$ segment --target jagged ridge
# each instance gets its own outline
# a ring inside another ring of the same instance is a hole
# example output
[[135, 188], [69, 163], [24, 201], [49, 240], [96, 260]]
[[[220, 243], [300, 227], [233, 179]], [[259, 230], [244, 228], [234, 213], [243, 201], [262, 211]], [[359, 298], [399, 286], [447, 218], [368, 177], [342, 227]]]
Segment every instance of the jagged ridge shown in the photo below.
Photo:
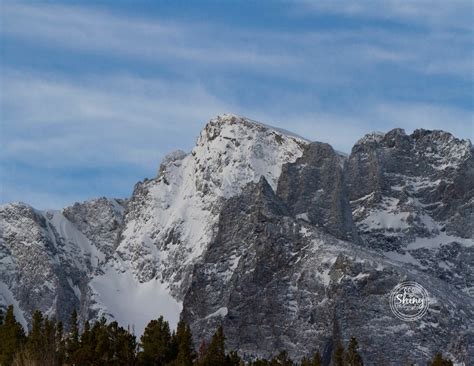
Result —
[[[27, 324], [32, 309], [36, 308], [65, 320], [70, 308], [80, 307], [83, 319], [107, 315], [124, 324], [133, 323], [139, 333], [150, 318], [163, 314], [174, 324], [181, 313], [191, 324], [196, 335], [206, 336], [219, 320], [237, 342], [231, 346], [249, 354], [265, 355], [276, 347], [285, 347], [297, 358], [316, 344], [326, 349], [331, 345], [323, 336], [328, 334], [335, 311], [346, 331], [368, 335], [361, 342], [362, 352], [372, 360], [382, 356], [374, 353], [396, 337], [400, 351], [395, 356], [421, 360], [440, 348], [449, 349], [460, 361], [470, 356], [467, 344], [472, 340], [473, 238], [473, 159], [471, 143], [441, 131], [416, 130], [409, 136], [401, 129], [367, 135], [356, 143], [349, 158], [342, 156], [326, 144], [312, 143], [296, 135], [236, 115], [222, 115], [210, 121], [202, 131], [191, 153], [174, 152], [163, 160], [156, 178], [137, 183], [131, 198], [125, 201], [101, 199], [72, 206], [60, 212], [39, 212], [25, 205], [7, 205], [1, 207], [0, 274], [0, 303], [16, 302], [19, 317]], [[407, 338], [411, 333], [391, 316], [384, 299], [391, 287], [403, 278], [414, 278], [421, 282], [433, 296], [436, 311], [423, 321], [423, 331], [417, 339]], [[449, 335], [454, 328], [458, 335]]]

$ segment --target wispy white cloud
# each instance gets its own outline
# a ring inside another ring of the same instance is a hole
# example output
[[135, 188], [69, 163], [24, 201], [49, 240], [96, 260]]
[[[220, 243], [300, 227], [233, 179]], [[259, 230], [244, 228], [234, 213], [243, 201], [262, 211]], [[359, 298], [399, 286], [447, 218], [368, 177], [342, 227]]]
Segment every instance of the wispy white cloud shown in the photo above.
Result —
[[[310, 139], [329, 142], [338, 149], [348, 152], [355, 141], [368, 131], [403, 127], [409, 132], [416, 128], [445, 129], [460, 137], [472, 139], [472, 111], [466, 106], [448, 104], [450, 89], [440, 88], [439, 96], [417, 100], [415, 88], [433, 75], [472, 81], [472, 26], [466, 19], [470, 6], [464, 2], [456, 2], [452, 7], [442, 3], [388, 1], [384, 7], [381, 2], [346, 1], [334, 6], [333, 2], [295, 3], [300, 12], [291, 14], [298, 19], [312, 13], [344, 15], [356, 19], [372, 19], [405, 23], [421, 29], [386, 28], [370, 22], [360, 27], [269, 29], [235, 26], [227, 28], [212, 22], [181, 22], [113, 13], [89, 6], [30, 3], [2, 3], [2, 37], [34, 47], [63, 51], [72, 59], [93, 57], [123, 63], [125, 67], [110, 68], [104, 71], [71, 72], [52, 68], [33, 70], [13, 64], [2, 65], [1, 95], [2, 131], [0, 153], [0, 163], [13, 161], [45, 172], [40, 177], [42, 184], [31, 181], [24, 187], [17, 182], [28, 182], [28, 173], [12, 170], [12, 179], [4, 179], [0, 200], [22, 199], [46, 208], [87, 197], [106, 188], [129, 187], [144, 175], [154, 175], [161, 157], [171, 149], [191, 149], [196, 135], [208, 119], [221, 112], [234, 112], [293, 131]], [[76, 181], [67, 176], [71, 171], [91, 168], [105, 172], [123, 169], [124, 178], [103, 180], [80, 178]], [[383, 88], [390, 85], [396, 96], [385, 94]], [[386, 69], [387, 65], [404, 72], [392, 74]], [[141, 67], [153, 72], [142, 74]], [[67, 193], [66, 187], [80, 194]]]
[[429, 0], [405, 1], [407, 0], [387, 0], [383, 1], [373, 0], [360, 1], [354, 0], [346, 0], [335, 3], [332, 1], [325, 0], [321, 1], [301, 1], [299, 10], [310, 11], [325, 14], [340, 14], [353, 17], [360, 17], [372, 19], [411, 22], [409, 24], [430, 27], [456, 28], [462, 30], [473, 30], [472, 15], [474, 11], [474, 4], [468, 0], [453, 0], [449, 1]]
[[242, 64], [258, 67], [268, 67], [294, 63], [298, 61], [291, 56], [247, 47], [245, 41], [230, 45], [224, 40], [220, 43], [214, 32], [219, 31], [203, 24], [187, 24], [120, 16], [85, 7], [41, 4], [10, 4], [3, 5], [3, 31], [8, 35], [30, 40], [40, 40], [62, 47], [80, 51], [98, 52], [104, 54], [131, 57], [159, 62], [163, 58], [169, 58], [191, 62], [201, 62], [209, 64]]
[[[103, 77], [99, 84], [90, 79], [79, 79], [69, 80], [46, 77], [42, 75], [27, 75], [9, 71], [4, 77], [3, 88], [8, 91], [2, 99], [2, 108], [5, 114], [2, 159], [13, 158], [31, 163], [37, 160], [47, 162], [48, 166], [81, 165], [92, 162], [96, 165], [119, 164], [132, 164], [149, 168], [158, 163], [159, 156], [186, 132], [193, 131], [197, 134], [203, 123], [219, 111], [231, 109], [230, 105], [225, 103], [209, 93], [198, 83], [193, 84], [172, 82], [160, 79], [145, 79], [129, 76]], [[194, 134], [185, 133], [187, 140], [192, 139]]]
[[[185, 73], [186, 64], [192, 67], [205, 67], [208, 71], [217, 66], [224, 68], [241, 67], [265, 74], [279, 75], [289, 79], [308, 80], [330, 82], [337, 82], [338, 78], [348, 83], [355, 69], [370, 68], [373, 64], [390, 62], [422, 72], [442, 74], [468, 75], [472, 69], [472, 51], [472, 32], [464, 28], [472, 23], [468, 13], [473, 10], [467, 2], [438, 2], [436, 7], [430, 1], [409, 2], [395, 0], [384, 2], [375, 1], [363, 2], [349, 1], [341, 2], [336, 6], [331, 2], [302, 2], [294, 8], [308, 9], [323, 14], [341, 14], [389, 19], [405, 19], [415, 24], [429, 24], [429, 28], [420, 35], [414, 36], [398, 29], [387, 29], [370, 25], [356, 29], [282, 30], [235, 27], [228, 29], [219, 24], [200, 22], [180, 22], [119, 15], [84, 6], [71, 6], [44, 4], [7, 3], [3, 5], [3, 32], [8, 36], [31, 41], [36, 43], [41, 42], [77, 52], [87, 52], [151, 62], [157, 64], [167, 63]], [[453, 44], [453, 28], [460, 28], [465, 32], [456, 32], [455, 46]], [[330, 72], [337, 68], [338, 73]]]
[[[25, 74], [9, 71], [4, 76], [4, 87], [8, 92], [2, 100], [2, 110], [7, 112], [3, 127], [2, 147], [0, 151], [0, 159], [4, 161], [12, 160], [44, 170], [42, 179], [44, 184], [32, 184], [22, 188], [13, 181], [4, 179], [2, 199], [8, 201], [21, 199], [42, 208], [55, 207], [91, 196], [90, 182], [85, 178], [74, 183], [74, 190], [82, 193], [64, 192], [64, 187], [72, 186], [70, 177], [64, 176], [47, 176], [56, 170], [95, 169], [107, 171], [111, 169], [124, 169], [124, 175], [132, 166], [147, 176], [155, 175], [161, 157], [172, 149], [179, 148], [190, 150], [199, 131], [208, 119], [221, 112], [236, 112], [266, 123], [291, 130], [309, 139], [328, 142], [338, 150], [349, 152], [356, 139], [373, 130], [387, 131], [396, 127], [405, 128], [409, 133], [416, 128], [447, 129], [458, 137], [473, 139], [473, 130], [466, 130], [466, 126], [472, 126], [472, 112], [459, 108], [412, 102], [403, 103], [384, 100], [365, 100], [359, 104], [334, 111], [327, 110], [319, 103], [313, 103], [310, 97], [300, 100], [289, 94], [284, 98], [285, 103], [270, 109], [263, 105], [250, 108], [244, 105], [223, 100], [209, 92], [201, 84], [175, 83], [159, 79], [146, 79], [123, 75], [104, 77], [98, 85], [89, 79], [60, 79], [42, 75]], [[117, 177], [113, 174], [100, 185], [91, 190], [106, 193], [117, 181]], [[129, 187], [143, 176], [123, 176]], [[58, 192], [51, 193], [53, 186]]]
[[337, 149], [346, 153], [350, 153], [352, 147], [358, 139], [370, 132], [375, 131], [387, 132], [394, 128], [404, 128], [408, 134], [419, 128], [434, 130], [443, 130], [451, 132], [455, 137], [474, 140], [474, 119], [471, 111], [454, 107], [412, 102], [400, 102], [376, 100], [366, 101], [360, 105], [339, 111], [328, 111], [317, 107], [310, 111], [290, 111], [285, 114], [277, 113], [267, 113], [260, 111], [255, 111], [255, 115], [263, 121], [272, 122], [279, 127], [288, 128], [300, 135], [314, 141], [328, 142]]

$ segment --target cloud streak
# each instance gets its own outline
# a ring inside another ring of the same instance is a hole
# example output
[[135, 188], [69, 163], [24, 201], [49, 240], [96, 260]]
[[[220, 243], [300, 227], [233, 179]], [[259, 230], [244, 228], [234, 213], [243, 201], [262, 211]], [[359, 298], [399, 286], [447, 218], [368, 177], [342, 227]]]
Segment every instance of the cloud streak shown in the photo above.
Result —
[[441, 10], [428, 4], [391, 1], [385, 7], [377, 3], [347, 1], [336, 7], [325, 2], [297, 3], [273, 22], [269, 19], [266, 24], [256, 17], [253, 23], [232, 22], [234, 17], [185, 20], [158, 14], [138, 15], [91, 6], [32, 3], [2, 3], [2, 39], [1, 111], [2, 127], [0, 154], [1, 201], [24, 200], [44, 208], [101, 195], [128, 195], [134, 183], [146, 176], [153, 176], [163, 155], [176, 148], [191, 149], [198, 133], [208, 119], [222, 112], [233, 112], [290, 130], [311, 139], [329, 142], [337, 149], [348, 152], [355, 141], [368, 131], [403, 127], [409, 132], [418, 127], [449, 130], [459, 137], [472, 138], [472, 27], [465, 14], [470, 7], [460, 1], [452, 7], [442, 4]]
[[[287, 78], [320, 80], [329, 70], [328, 60], [347, 78], [354, 72], [354, 68], [369, 68], [373, 64], [389, 62], [429, 73], [448, 73], [467, 76], [472, 69], [472, 29], [465, 30], [470, 23], [465, 14], [469, 7], [462, 1], [455, 7], [443, 5], [441, 10], [425, 1], [421, 4], [392, 1], [387, 2], [388, 6], [382, 6], [380, 2], [357, 2], [347, 1], [338, 6], [329, 6], [329, 2], [302, 3], [315, 12], [326, 14], [332, 13], [355, 16], [393, 17], [423, 25], [421, 33], [403, 29], [386, 29], [375, 25], [353, 28], [311, 30], [306, 29], [276, 30], [222, 27], [221, 23], [176, 22], [118, 15], [87, 7], [37, 4], [14, 4], [8, 3], [3, 6], [3, 31], [8, 36], [33, 42], [39, 41], [76, 52], [90, 52], [104, 55], [129, 58], [161, 64], [170, 64], [180, 68], [183, 63], [196, 67], [213, 68], [217, 66], [227, 69], [234, 66], [271, 74], [278, 74], [285, 70]], [[451, 44], [455, 32], [455, 45]], [[354, 63], [347, 63], [349, 57]]]

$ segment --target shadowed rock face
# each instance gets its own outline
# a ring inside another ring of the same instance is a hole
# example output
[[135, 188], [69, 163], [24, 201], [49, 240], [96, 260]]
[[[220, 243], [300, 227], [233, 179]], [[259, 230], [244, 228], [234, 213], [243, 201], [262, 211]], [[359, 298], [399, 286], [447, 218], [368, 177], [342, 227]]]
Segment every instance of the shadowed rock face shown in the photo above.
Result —
[[127, 200], [99, 198], [99, 199], [89, 201], [82, 203], [77, 203], [63, 210], [63, 215], [72, 223], [92, 242], [107, 256], [112, 256], [118, 243], [118, 235], [123, 222], [124, 212]]
[[[418, 344], [431, 349], [462, 349], [463, 354], [467, 354], [470, 318], [474, 313], [474, 308], [467, 295], [456, 291], [448, 285], [417, 270], [409, 270], [359, 246], [341, 241], [308, 221], [297, 219], [263, 179], [257, 184], [248, 185], [240, 196], [227, 201], [220, 215], [217, 236], [194, 269], [193, 280], [184, 300], [182, 317], [191, 325], [197, 341], [210, 338], [217, 325], [222, 324], [228, 337], [227, 345], [229, 349], [239, 349], [245, 357], [268, 357], [278, 350], [287, 349], [292, 357], [298, 359], [317, 349], [331, 354], [333, 319], [337, 319], [342, 338], [347, 341], [352, 335], [356, 334], [366, 359], [379, 363], [399, 364], [399, 360], [427, 360], [427, 355], [412, 346]], [[390, 290], [403, 280], [415, 280], [423, 285], [434, 297], [431, 307], [437, 311], [427, 315], [423, 321], [416, 324], [405, 324], [392, 314], [388, 302]], [[450, 304], [452, 297], [461, 303], [462, 311], [455, 310]], [[449, 330], [453, 327], [462, 330], [453, 337]]]
[[[128, 201], [100, 199], [74, 205], [61, 211], [38, 211], [24, 204], [8, 204], [0, 207], [0, 307], [15, 301], [26, 325], [35, 308], [66, 321], [71, 310], [78, 307], [83, 320], [103, 315], [113, 319], [114, 290], [130, 297], [159, 289], [177, 314], [182, 309], [182, 317], [191, 324], [196, 343], [212, 334], [217, 324], [221, 323], [228, 338], [227, 347], [249, 357], [266, 356], [285, 348], [296, 360], [318, 348], [328, 361], [335, 318], [344, 342], [356, 334], [367, 364], [398, 365], [415, 361], [422, 364], [438, 350], [447, 350], [452, 357], [467, 364], [472, 356], [474, 305], [474, 241], [473, 237], [474, 173], [473, 150], [470, 142], [457, 139], [447, 132], [418, 130], [409, 135], [399, 128], [386, 133], [371, 133], [357, 142], [349, 157], [344, 157], [327, 144], [307, 141], [290, 133], [233, 115], [224, 115], [211, 120], [202, 131], [192, 153], [175, 152], [165, 158], [156, 177], [137, 184]], [[391, 313], [388, 301], [390, 289], [403, 280], [414, 280], [424, 286], [430, 295], [430, 310], [419, 322], [403, 323]], [[149, 305], [139, 301], [132, 298], [137, 315]], [[167, 309], [156, 306], [157, 317]]]
[[474, 187], [474, 176], [472, 147], [470, 142], [456, 139], [449, 132], [417, 130], [411, 135], [406, 135], [403, 130], [395, 129], [384, 135], [378, 134], [367, 135], [354, 146], [346, 167], [349, 197], [352, 206], [354, 219], [365, 242], [369, 246], [387, 250], [398, 250], [417, 237], [431, 237], [442, 233], [463, 238], [472, 238], [474, 223], [473, 203]]
[[335, 236], [340, 239], [358, 242], [357, 232], [352, 220], [352, 216], [347, 193], [347, 188], [343, 169], [345, 158], [335, 152], [329, 144], [314, 142], [305, 147], [303, 155], [293, 163], [288, 163], [283, 167], [278, 184], [277, 194], [288, 206], [293, 216], [303, 219]]
[[20, 322], [25, 326], [29, 323], [31, 315], [36, 309], [48, 310], [49, 314], [53, 314], [63, 321], [67, 321], [73, 308], [80, 308], [80, 299], [73, 290], [79, 292], [85, 290], [87, 281], [88, 263], [84, 258], [73, 258], [66, 249], [66, 240], [62, 238], [51, 221], [53, 214], [44, 214], [35, 210], [27, 205], [19, 203], [5, 206], [0, 209], [0, 217], [2, 224], [2, 239], [0, 243], [0, 257], [1, 263], [0, 284], [7, 287], [8, 291], [1, 291], [0, 298], [2, 305], [16, 302], [16, 306], [20, 305], [22, 312], [17, 313]]

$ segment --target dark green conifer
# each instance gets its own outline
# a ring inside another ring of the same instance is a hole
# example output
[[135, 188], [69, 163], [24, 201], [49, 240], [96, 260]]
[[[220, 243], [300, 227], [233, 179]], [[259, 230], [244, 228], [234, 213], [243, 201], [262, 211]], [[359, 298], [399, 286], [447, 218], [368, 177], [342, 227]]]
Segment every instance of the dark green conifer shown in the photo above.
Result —
[[3, 324], [0, 328], [0, 342], [1, 346], [0, 361], [0, 365], [5, 366], [9, 366], [12, 362], [15, 354], [21, 347], [25, 341], [25, 335], [24, 330], [20, 323], [17, 322], [14, 315], [14, 310], [13, 305], [9, 305], [7, 309], [4, 319]]
[[440, 352], [438, 352], [434, 357], [431, 363], [429, 363], [429, 366], [453, 366], [453, 362], [451, 360], [443, 358], [442, 353]]
[[271, 360], [271, 365], [274, 366], [291, 366], [293, 365], [293, 361], [290, 359], [286, 350], [285, 350], [283, 351], [282, 351], [275, 357]]
[[311, 361], [311, 366], [322, 366], [322, 359], [321, 355], [319, 351], [316, 351], [313, 356], [312, 360]]
[[358, 343], [355, 337], [351, 337], [345, 357], [346, 363], [347, 366], [363, 366], [363, 362], [361, 357], [359, 353], [358, 352]]
[[311, 362], [307, 357], [303, 357], [303, 359], [301, 361], [301, 366], [311, 366]]
[[98, 323], [98, 332], [96, 333], [95, 346], [95, 358], [101, 362], [101, 364], [107, 364], [110, 359], [111, 347], [109, 340], [109, 336], [108, 332], [106, 319], [103, 316]]
[[60, 320], [56, 325], [56, 361], [55, 365], [62, 365], [65, 360], [65, 344], [63, 330], [63, 324]]
[[226, 365], [231, 366], [241, 366], [243, 362], [239, 355], [238, 355], [236, 351], [230, 351], [228, 355], [227, 353], [226, 360]]
[[140, 339], [141, 341], [142, 352], [139, 353], [139, 358], [142, 365], [148, 365], [161, 366], [171, 361], [172, 348], [171, 345], [171, 335], [168, 322], [164, 320], [162, 316], [157, 320], [150, 321], [145, 329], [144, 333]]
[[32, 320], [32, 327], [27, 340], [26, 347], [28, 354], [29, 358], [34, 362], [38, 364], [42, 364], [43, 357], [45, 352], [45, 342], [43, 328], [43, 317], [42, 312], [37, 310], [33, 313]]
[[43, 333], [44, 341], [44, 353], [43, 358], [46, 365], [55, 365], [56, 355], [57, 351], [56, 332], [56, 326], [55, 322], [47, 318], [44, 319]]
[[67, 338], [66, 347], [66, 357], [69, 364], [76, 364], [77, 362], [76, 358], [80, 347], [79, 336], [79, 331], [78, 316], [75, 308], [71, 314], [70, 323], [70, 330], [69, 334]]
[[223, 332], [223, 328], [220, 324], [212, 337], [208, 347], [207, 348], [202, 364], [204, 366], [211, 366], [226, 365], [225, 342], [225, 337]]
[[173, 335], [173, 340], [174, 346], [176, 350], [175, 365], [178, 366], [191, 366], [196, 357], [194, 350], [191, 329], [185, 322], [181, 320], [178, 324], [176, 332]]
[[341, 334], [338, 321], [334, 313], [333, 326], [333, 331], [332, 340], [333, 348], [331, 358], [331, 362], [332, 366], [344, 366], [344, 347], [341, 338]]

